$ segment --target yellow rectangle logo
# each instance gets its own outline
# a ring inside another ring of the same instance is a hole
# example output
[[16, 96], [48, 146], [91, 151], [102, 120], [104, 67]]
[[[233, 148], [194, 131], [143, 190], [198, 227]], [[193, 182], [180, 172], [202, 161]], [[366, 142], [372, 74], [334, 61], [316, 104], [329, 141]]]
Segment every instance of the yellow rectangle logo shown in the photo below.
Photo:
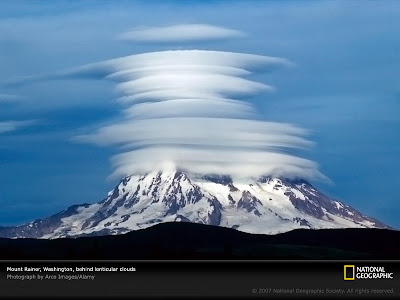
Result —
[[355, 280], [355, 265], [344, 265], [344, 280]]

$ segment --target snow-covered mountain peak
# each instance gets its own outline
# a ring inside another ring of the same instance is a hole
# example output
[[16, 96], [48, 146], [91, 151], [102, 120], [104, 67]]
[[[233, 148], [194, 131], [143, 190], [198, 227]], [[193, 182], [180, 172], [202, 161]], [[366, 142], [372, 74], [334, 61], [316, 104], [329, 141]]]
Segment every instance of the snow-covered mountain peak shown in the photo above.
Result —
[[58, 214], [17, 227], [0, 228], [0, 236], [17, 237], [52, 238], [70, 236], [109, 234], [117, 234], [148, 227], [161, 222], [193, 222], [234, 228], [243, 231], [253, 233], [275, 234], [298, 228], [323, 228], [368, 227], [387, 228], [383, 223], [364, 215], [342, 202], [328, 198], [306, 181], [299, 179], [289, 179], [273, 177], [263, 177], [250, 183], [243, 183], [225, 175], [195, 175], [170, 167], [145, 174], [127, 176], [121, 180], [105, 199], [97, 203], [72, 206]]

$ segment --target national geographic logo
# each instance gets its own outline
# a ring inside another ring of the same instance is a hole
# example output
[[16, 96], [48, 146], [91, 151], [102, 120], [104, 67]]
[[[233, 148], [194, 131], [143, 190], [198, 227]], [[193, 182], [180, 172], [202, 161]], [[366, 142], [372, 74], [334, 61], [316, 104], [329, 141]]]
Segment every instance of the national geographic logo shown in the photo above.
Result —
[[355, 280], [355, 266], [353, 265], [344, 265], [344, 280]]
[[384, 267], [380, 266], [379, 267], [373, 266], [362, 266], [348, 265], [344, 265], [344, 280], [367, 279], [393, 279], [393, 273], [387, 272]]

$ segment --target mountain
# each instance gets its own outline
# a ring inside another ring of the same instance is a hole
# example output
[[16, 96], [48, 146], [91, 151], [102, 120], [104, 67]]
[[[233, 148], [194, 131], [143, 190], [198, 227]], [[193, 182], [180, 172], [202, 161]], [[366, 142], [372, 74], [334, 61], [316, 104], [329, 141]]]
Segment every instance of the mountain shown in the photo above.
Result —
[[400, 258], [400, 231], [383, 229], [370, 228], [322, 229], [318, 230], [298, 229], [275, 235], [251, 234], [225, 227], [183, 222], [171, 222], [158, 224], [144, 229], [134, 231], [121, 235], [113, 235], [55, 239], [50, 240], [42, 239], [10, 239], [0, 238], [0, 258], [4, 260], [36, 260], [154, 260], [160, 259], [164, 260], [211, 259], [243, 259], [247, 260], [258, 259], [268, 259], [273, 260], [280, 259], [311, 260], [318, 259], [341, 260], [395, 260]]
[[323, 194], [305, 180], [293, 180], [268, 177], [263, 177], [250, 184], [235, 182], [228, 176], [210, 175], [200, 177], [176, 170], [154, 172], [142, 175], [134, 175], [123, 178], [115, 188], [109, 192], [107, 197], [99, 203], [75, 205], [47, 218], [38, 220], [17, 227], [0, 227], [0, 237], [11, 238], [54, 238], [120, 234], [135, 230], [146, 228], [159, 223], [172, 222], [189, 222], [233, 228], [247, 233], [274, 234], [285, 232], [300, 228], [316, 229], [331, 228], [389, 228], [384, 223], [363, 214], [351, 207], [339, 201], [331, 199]]

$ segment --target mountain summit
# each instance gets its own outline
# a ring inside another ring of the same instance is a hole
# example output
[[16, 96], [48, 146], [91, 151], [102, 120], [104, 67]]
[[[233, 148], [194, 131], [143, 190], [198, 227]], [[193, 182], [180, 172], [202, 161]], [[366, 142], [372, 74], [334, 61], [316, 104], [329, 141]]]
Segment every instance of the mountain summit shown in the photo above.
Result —
[[321, 229], [326, 228], [388, 228], [385, 224], [361, 213], [342, 202], [328, 198], [306, 181], [264, 177], [250, 184], [236, 183], [229, 176], [211, 175], [197, 177], [181, 171], [170, 170], [161, 172], [154, 172], [143, 175], [134, 175], [123, 178], [104, 200], [93, 204], [75, 205], [47, 218], [16, 227], [0, 227], [0, 237], [15, 238], [49, 238], [74, 237], [92, 235], [112, 235], [145, 228], [163, 222], [192, 222], [232, 228], [249, 233], [276, 234], [299, 228]]

